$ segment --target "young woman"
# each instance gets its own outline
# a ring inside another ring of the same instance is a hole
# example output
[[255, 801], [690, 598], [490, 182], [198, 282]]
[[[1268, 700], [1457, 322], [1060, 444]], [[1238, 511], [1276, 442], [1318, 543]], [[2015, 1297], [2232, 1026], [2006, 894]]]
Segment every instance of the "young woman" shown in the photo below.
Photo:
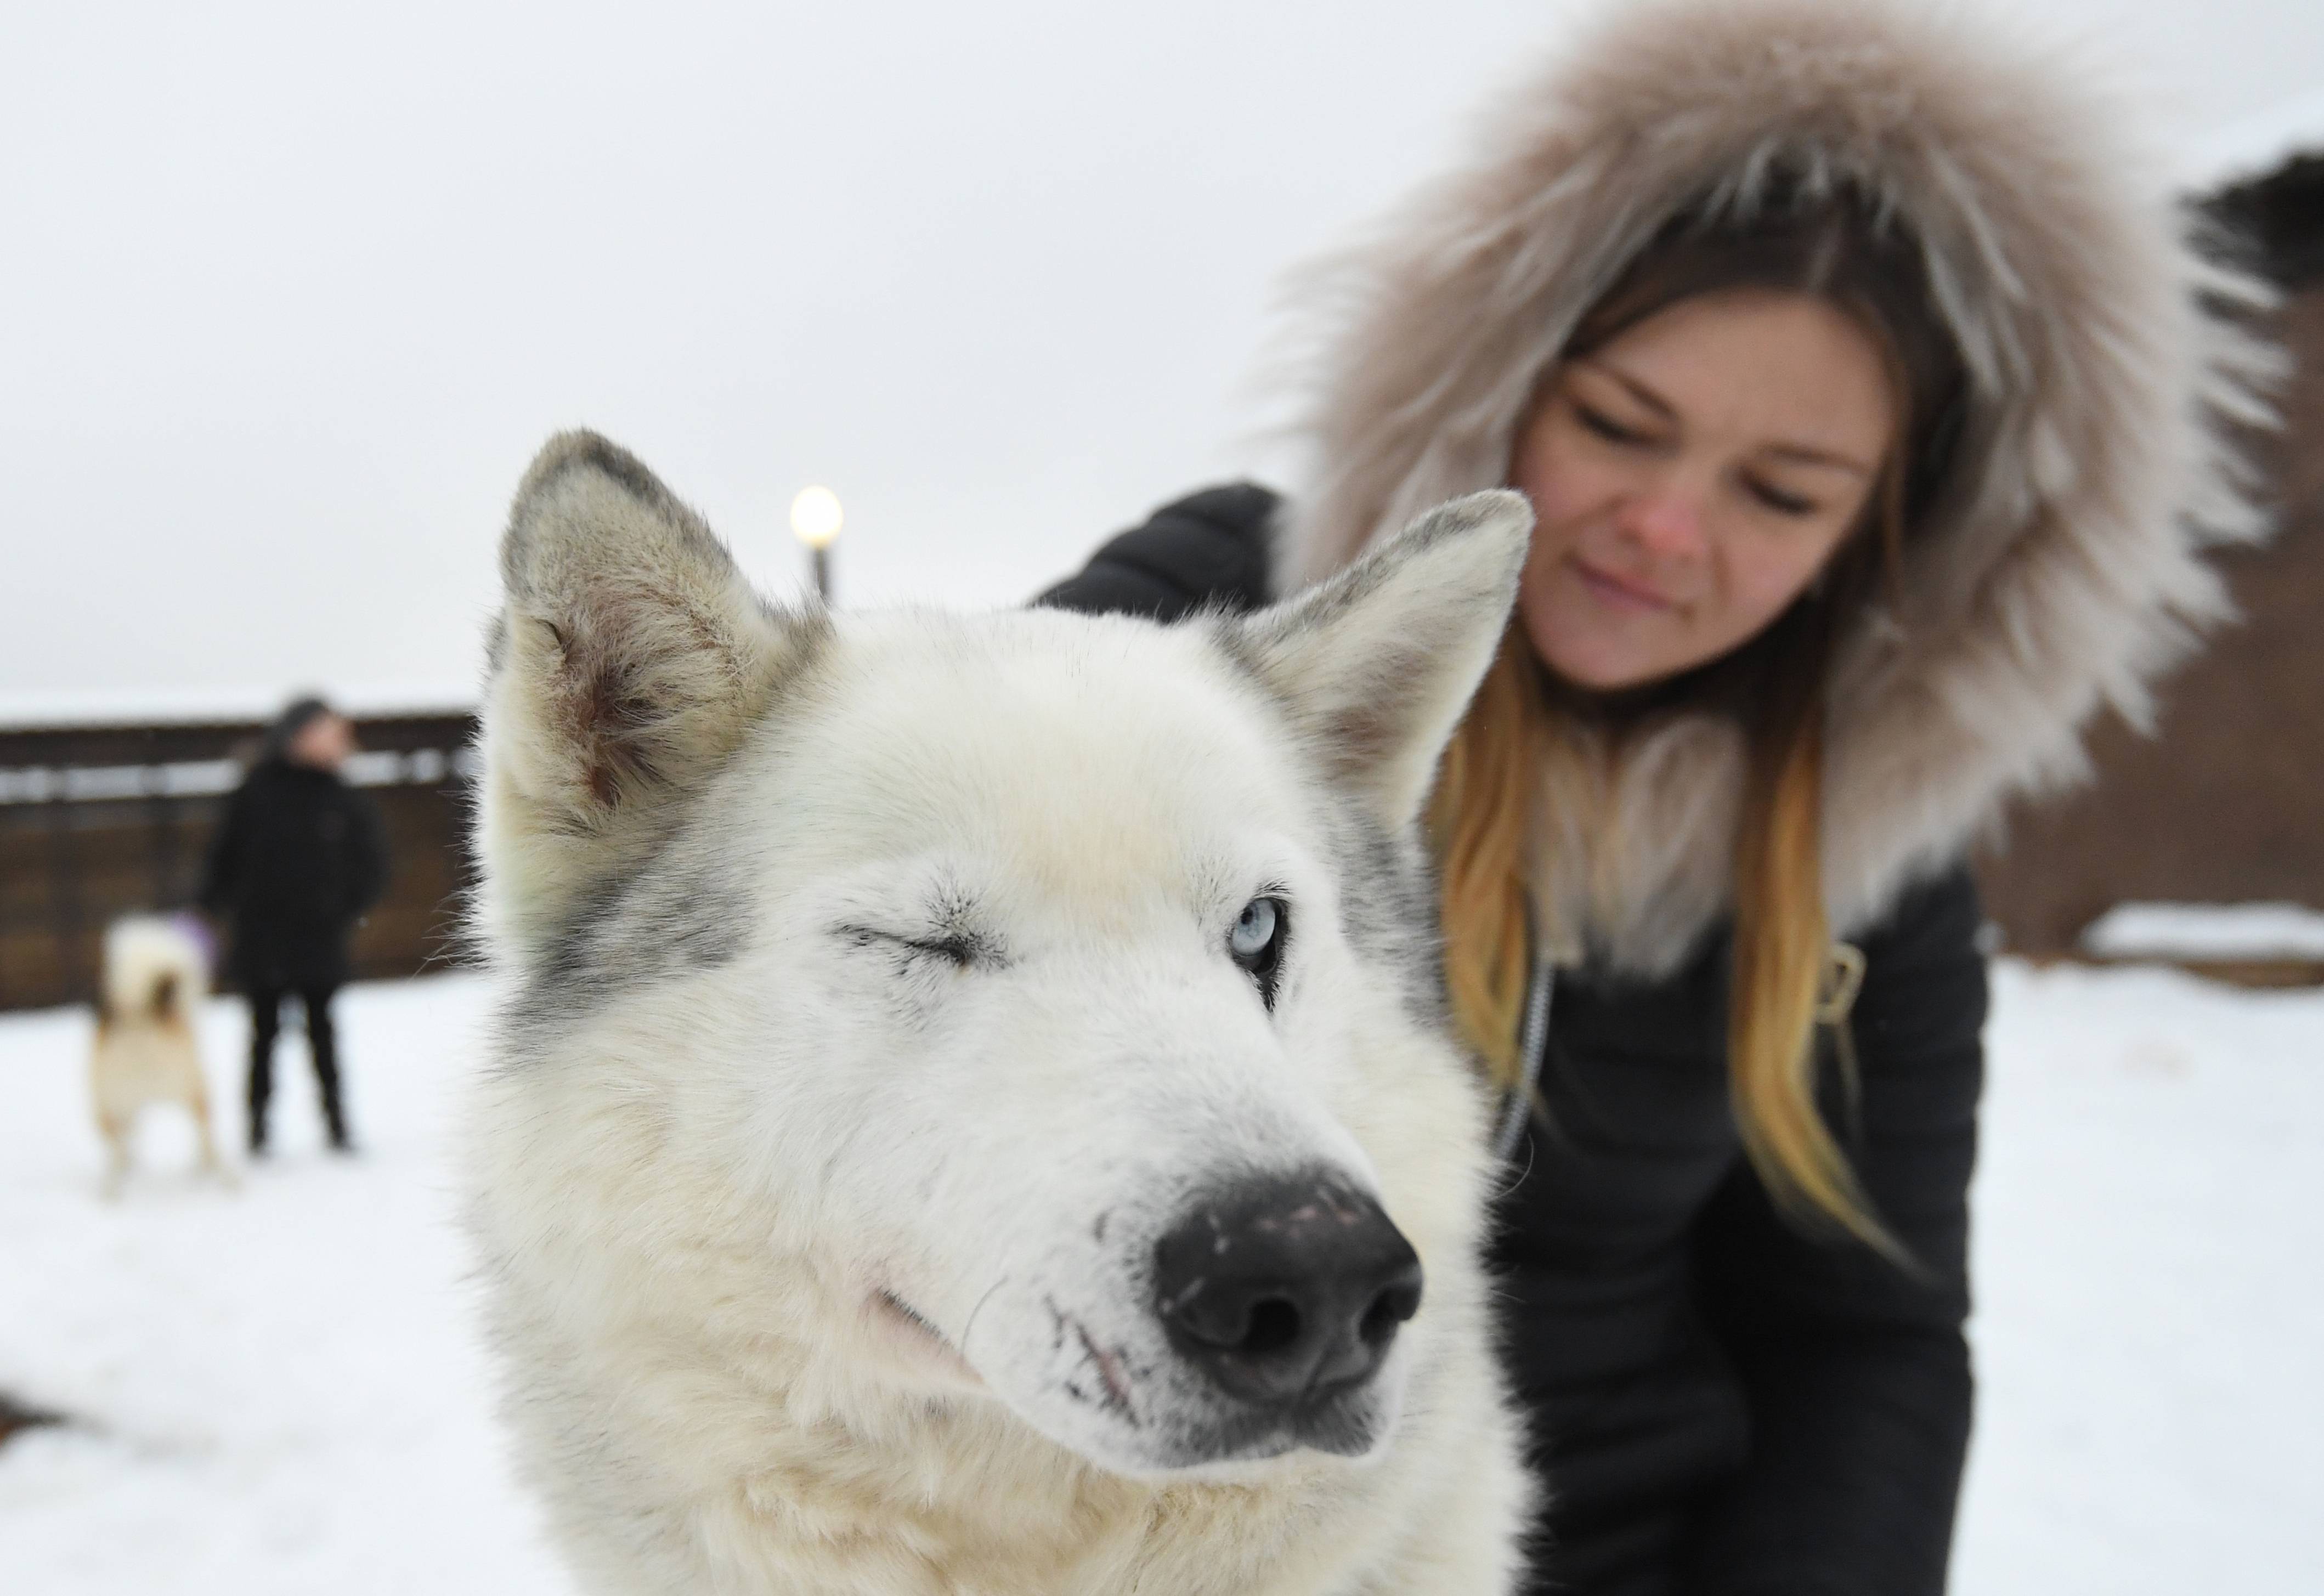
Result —
[[1310, 483], [1291, 503], [1249, 485], [1197, 494], [1111, 542], [1047, 602], [1174, 616], [1205, 604], [1250, 605], [1324, 575], [1434, 501], [1499, 483], [1528, 493], [1540, 522], [1509, 636], [1446, 761], [1433, 810], [1452, 1008], [1505, 1098], [1510, 1173], [1499, 1247], [1513, 1383], [1531, 1413], [1549, 1503], [1537, 1553], [1541, 1589], [1587, 1593], [1939, 1591], [1970, 1420], [1966, 1240], [1987, 983], [1964, 844], [2006, 793], [2071, 772], [2080, 724], [2105, 702], [2136, 710], [2141, 683], [2222, 606], [2198, 546], [2255, 529], [2216, 422], [2243, 416], [2265, 361], [2210, 313], [2246, 291], [2190, 250], [2158, 188], [2052, 63], [2016, 60], [1956, 25], [1871, 6], [1682, 2], [1616, 21], [1508, 107], [1485, 152], [1315, 287], [1334, 319], [1317, 340]]

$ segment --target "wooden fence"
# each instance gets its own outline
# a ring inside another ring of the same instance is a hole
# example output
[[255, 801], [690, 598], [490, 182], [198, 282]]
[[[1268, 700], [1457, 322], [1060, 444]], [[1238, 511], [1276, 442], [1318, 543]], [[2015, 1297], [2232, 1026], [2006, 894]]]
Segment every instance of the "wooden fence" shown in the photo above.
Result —
[[[89, 1001], [96, 992], [100, 942], [106, 926], [124, 913], [186, 908], [195, 893], [210, 835], [264, 728], [256, 723], [0, 729], [0, 1010]], [[389, 887], [353, 937], [353, 970], [357, 978], [401, 977], [458, 959], [453, 931], [462, 891], [475, 877], [465, 841], [475, 717], [464, 715], [356, 717], [357, 753], [345, 774], [370, 791], [382, 815], [390, 856]]]
[[[2225, 551], [2214, 560], [2242, 613], [2187, 666], [2161, 682], [2156, 734], [2148, 738], [2109, 715], [2089, 742], [2096, 780], [2062, 798], [2014, 806], [2004, 846], [1978, 861], [1987, 909], [2014, 949], [2038, 956], [2075, 954], [2082, 929], [2111, 906], [2134, 899], [2207, 904], [2285, 900], [2324, 911], [2324, 717], [2315, 704], [2324, 682], [2324, 154], [2310, 154], [2220, 198], [2218, 216], [2258, 246], [2257, 256], [2282, 289], [2285, 300], [2264, 330], [2292, 356], [2291, 378], [2278, 398], [2282, 430], [2258, 440], [2255, 452], [2279, 524], [2266, 546]], [[2315, 961], [2277, 960], [2280, 979], [2315, 981], [2324, 971]]]

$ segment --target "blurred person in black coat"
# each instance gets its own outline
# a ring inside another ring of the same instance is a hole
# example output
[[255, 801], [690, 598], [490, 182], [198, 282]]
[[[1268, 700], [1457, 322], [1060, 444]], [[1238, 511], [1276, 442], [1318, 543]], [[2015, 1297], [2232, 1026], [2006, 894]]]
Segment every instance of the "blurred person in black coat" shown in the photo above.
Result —
[[248, 1096], [250, 1149], [254, 1157], [265, 1153], [272, 1056], [283, 999], [295, 992], [301, 1003], [331, 1147], [344, 1152], [350, 1147], [340, 1088], [330, 998], [347, 977], [349, 933], [384, 888], [386, 869], [381, 826], [374, 805], [343, 781], [339, 770], [354, 748], [352, 726], [318, 697], [290, 704], [269, 731], [258, 758], [235, 794], [210, 852], [199, 899], [202, 907], [230, 927], [226, 968], [249, 999], [253, 1022]]

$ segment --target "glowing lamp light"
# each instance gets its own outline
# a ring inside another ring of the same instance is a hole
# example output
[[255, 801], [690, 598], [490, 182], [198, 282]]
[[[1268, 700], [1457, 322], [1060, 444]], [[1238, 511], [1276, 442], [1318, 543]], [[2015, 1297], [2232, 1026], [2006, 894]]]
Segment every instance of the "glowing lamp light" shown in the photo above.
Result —
[[790, 508], [790, 525], [797, 538], [809, 549], [819, 551], [828, 549], [840, 532], [844, 520], [841, 503], [831, 489], [819, 485], [810, 485], [798, 492]]

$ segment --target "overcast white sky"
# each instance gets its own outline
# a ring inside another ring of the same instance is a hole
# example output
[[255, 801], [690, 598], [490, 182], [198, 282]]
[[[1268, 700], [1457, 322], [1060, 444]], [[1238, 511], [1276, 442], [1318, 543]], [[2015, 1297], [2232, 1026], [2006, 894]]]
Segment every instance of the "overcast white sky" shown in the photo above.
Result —
[[[268, 706], [290, 687], [318, 684], [363, 704], [460, 702], [471, 693], [505, 499], [535, 446], [556, 428], [587, 423], [631, 446], [716, 524], [762, 582], [788, 587], [800, 568], [783, 516], [800, 484], [827, 482], [849, 511], [837, 559], [843, 602], [1014, 602], [1165, 496], [1252, 463], [1250, 374], [1282, 268], [1336, 239], [1457, 149], [1473, 106], [1581, 14], [1578, 1], [1196, 0], [1134, 8], [1079, 1], [521, 7], [484, 3], [125, 5], [19, 0], [0, 25], [0, 716]], [[2324, 7], [2312, 0], [2022, 0], [2044, 34], [2082, 40], [2087, 60], [2141, 95], [2157, 143], [2190, 145], [2324, 86]]]

